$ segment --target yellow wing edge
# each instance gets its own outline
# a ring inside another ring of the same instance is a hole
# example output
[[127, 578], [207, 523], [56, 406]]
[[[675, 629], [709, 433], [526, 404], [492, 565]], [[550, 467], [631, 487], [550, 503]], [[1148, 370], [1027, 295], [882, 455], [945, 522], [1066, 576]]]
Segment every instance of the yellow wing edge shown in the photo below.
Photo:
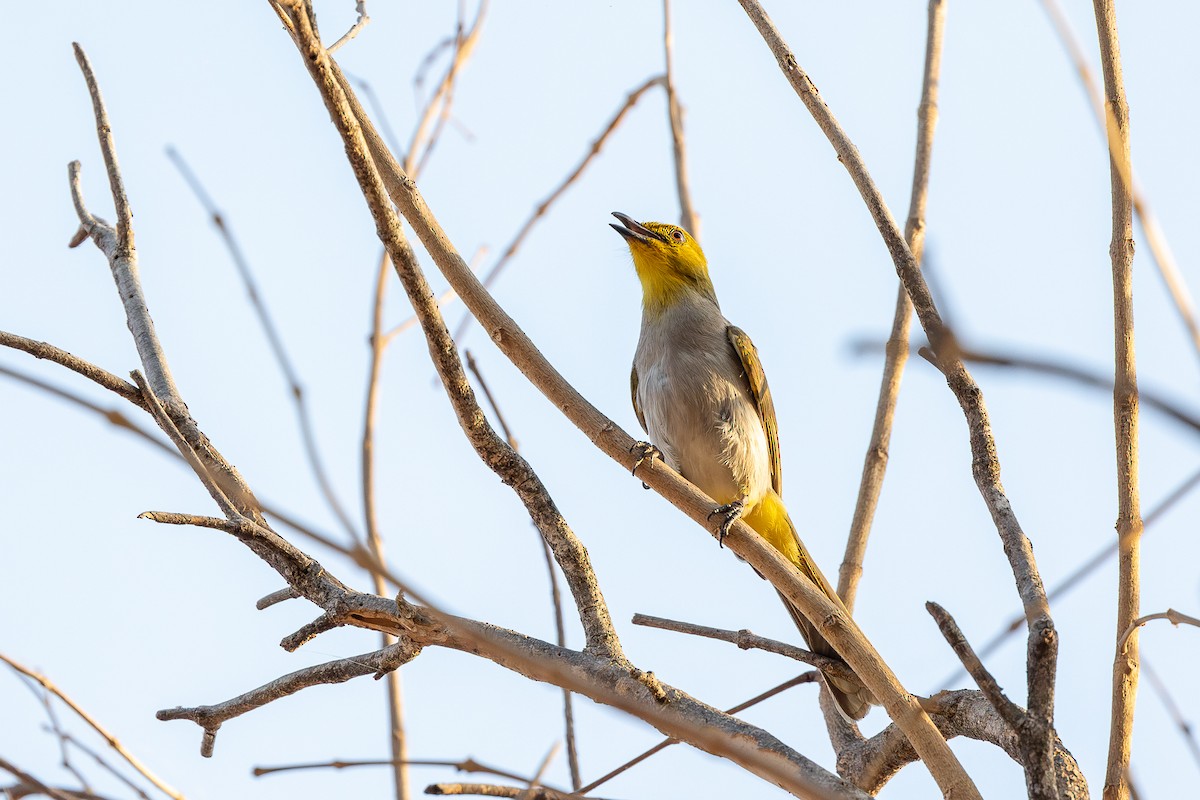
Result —
[[639, 382], [636, 365], [631, 368], [631, 397], [633, 406], [637, 419], [643, 430], [648, 433], [648, 431], [643, 414], [638, 403], [638, 388]]
[[736, 326], [730, 325], [727, 330], [727, 336], [741, 363], [751, 396], [754, 401], [765, 431], [768, 443], [771, 468], [772, 485], [776, 493], [782, 495], [781, 457], [776, 415], [769, 386], [756, 348], [747, 334]]

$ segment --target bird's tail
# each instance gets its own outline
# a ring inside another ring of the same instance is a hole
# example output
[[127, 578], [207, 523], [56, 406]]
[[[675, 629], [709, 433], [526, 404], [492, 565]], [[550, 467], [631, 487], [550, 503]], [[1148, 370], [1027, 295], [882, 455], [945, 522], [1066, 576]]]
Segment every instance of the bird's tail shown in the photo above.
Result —
[[[746, 517], [747, 523], [783, 554], [832, 599], [837, 600], [836, 592], [818, 569], [802, 543], [779, 495], [772, 489]], [[866, 716], [870, 706], [878, 701], [858, 678], [849, 678], [823, 673], [824, 680], [842, 713], [851, 721], [859, 720]], [[788, 611], [811, 651], [820, 655], [843, 660], [829, 642], [820, 635], [810, 621], [780, 593]]]

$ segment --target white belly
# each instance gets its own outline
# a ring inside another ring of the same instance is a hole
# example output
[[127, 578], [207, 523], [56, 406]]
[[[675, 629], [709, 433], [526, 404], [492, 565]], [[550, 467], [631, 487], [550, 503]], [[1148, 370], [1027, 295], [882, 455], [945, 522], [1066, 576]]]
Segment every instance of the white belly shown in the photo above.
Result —
[[746, 497], [751, 507], [763, 497], [771, 485], [769, 449], [763, 425], [741, 373], [741, 365], [724, 331], [729, 324], [716, 312], [716, 319], [697, 332], [695, 319], [687, 319], [688, 337], [670, 335], [672, 320], [661, 320], [645, 328], [635, 359], [638, 376], [638, 401], [651, 441], [662, 450], [669, 464], [722, 505]]

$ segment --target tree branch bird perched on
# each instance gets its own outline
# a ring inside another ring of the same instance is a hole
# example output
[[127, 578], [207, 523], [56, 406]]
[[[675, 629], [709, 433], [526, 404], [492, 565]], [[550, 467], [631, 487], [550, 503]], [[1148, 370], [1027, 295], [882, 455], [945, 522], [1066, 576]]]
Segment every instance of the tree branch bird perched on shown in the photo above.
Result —
[[[631, 377], [634, 410], [653, 447], [674, 469], [721, 504], [710, 516], [724, 515], [719, 541], [740, 516], [830, 597], [837, 598], [834, 590], [818, 570], [798, 536], [781, 498], [780, 448], [771, 394], [754, 345], [742, 330], [730, 324], [721, 313], [704, 254], [690, 234], [678, 226], [655, 222], [639, 223], [623, 213], [613, 213], [623, 224], [611, 226], [626, 239], [643, 291], [642, 325]], [[841, 712], [854, 721], [863, 718], [875, 699], [860, 681], [824, 676]], [[835, 650], [785, 598], [787, 608], [812, 652], [840, 659]]]

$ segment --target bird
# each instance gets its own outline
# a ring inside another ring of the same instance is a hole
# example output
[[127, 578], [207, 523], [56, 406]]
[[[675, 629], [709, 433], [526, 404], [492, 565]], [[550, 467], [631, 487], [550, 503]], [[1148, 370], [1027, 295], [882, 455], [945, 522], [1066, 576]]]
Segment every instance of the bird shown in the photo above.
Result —
[[[702, 249], [689, 232], [676, 225], [652, 221], [638, 222], [625, 213], [613, 212], [622, 225], [609, 224], [626, 240], [643, 293], [641, 327], [631, 375], [631, 392], [635, 415], [650, 441], [639, 443], [634, 470], [647, 458], [659, 457], [719, 504], [709, 516], [724, 516], [717, 535], [720, 543], [736, 519], [741, 518], [836, 602], [837, 595], [805, 548], [782, 500], [781, 459], [776, 416], [772, 397], [756, 348], [747, 334], [723, 317]], [[860, 680], [824, 673], [823, 677], [842, 714], [851, 721], [864, 718], [875, 699]], [[842, 660], [806, 618], [780, 594], [790, 614], [812, 652]]]

